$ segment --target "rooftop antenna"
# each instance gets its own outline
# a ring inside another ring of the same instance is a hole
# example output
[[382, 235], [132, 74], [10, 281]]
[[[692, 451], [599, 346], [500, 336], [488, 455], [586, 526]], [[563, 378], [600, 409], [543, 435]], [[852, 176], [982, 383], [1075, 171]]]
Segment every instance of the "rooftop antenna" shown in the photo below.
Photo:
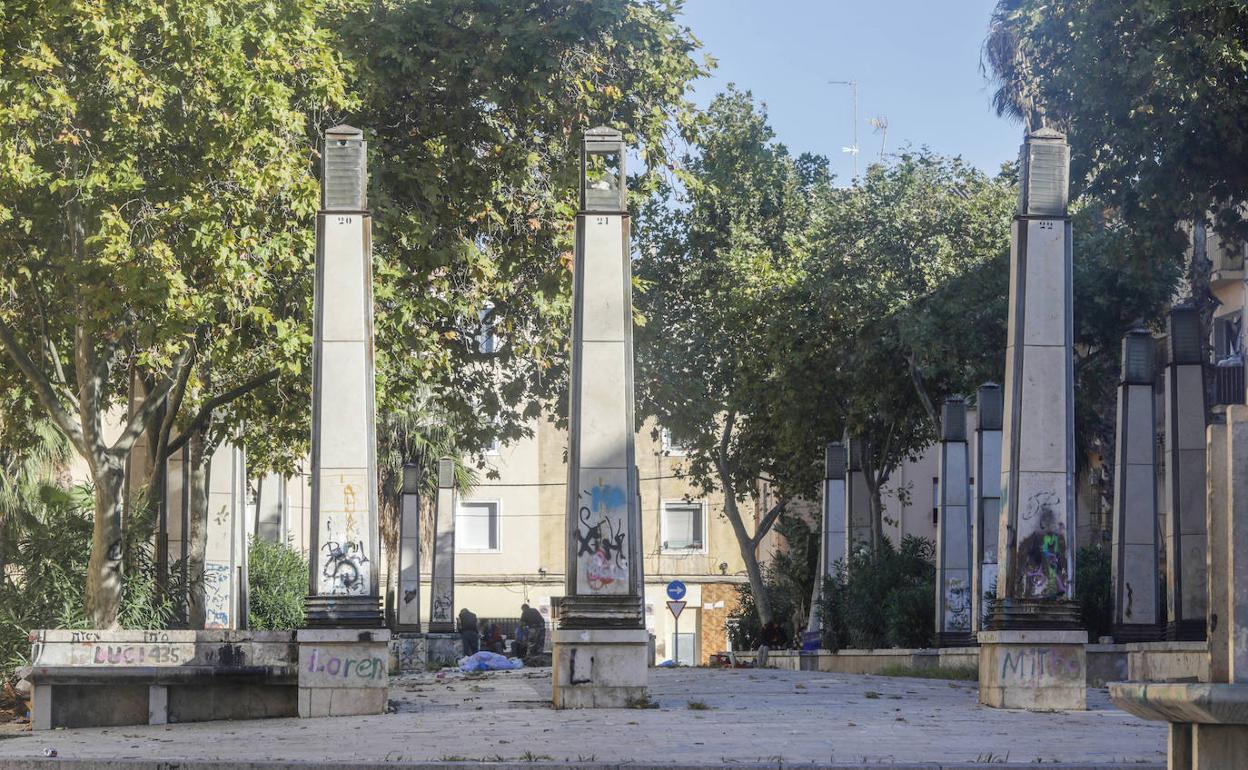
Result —
[[842, 147], [842, 152], [848, 153], [853, 156], [854, 166], [854, 177], [857, 178], [858, 174], [858, 156], [859, 152], [858, 135], [858, 110], [857, 81], [843, 81], [835, 80], [829, 82], [829, 84], [838, 85], [845, 85], [850, 87], [852, 92], [853, 116], [853, 144], [848, 147]]
[[881, 135], [880, 159], [881, 163], [884, 161], [885, 150], [888, 127], [888, 119], [884, 116], [878, 116], [873, 118], [869, 119], [868, 123], [875, 129], [874, 133]]

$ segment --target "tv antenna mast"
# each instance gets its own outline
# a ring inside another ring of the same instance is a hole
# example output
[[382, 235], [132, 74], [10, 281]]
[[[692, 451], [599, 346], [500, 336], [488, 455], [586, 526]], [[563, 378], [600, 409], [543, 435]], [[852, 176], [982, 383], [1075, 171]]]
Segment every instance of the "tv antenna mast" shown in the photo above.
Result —
[[859, 152], [858, 133], [858, 94], [856, 81], [843, 81], [835, 80], [829, 82], [829, 84], [850, 86], [852, 93], [853, 117], [853, 144], [848, 147], [842, 147], [842, 152], [848, 153], [853, 156], [854, 168], [854, 177], [857, 178], [858, 174], [858, 156]]
[[886, 142], [888, 127], [888, 119], [884, 116], [877, 116], [868, 120], [868, 123], [875, 129], [874, 133], [881, 135], [880, 158], [881, 164], [884, 160]]

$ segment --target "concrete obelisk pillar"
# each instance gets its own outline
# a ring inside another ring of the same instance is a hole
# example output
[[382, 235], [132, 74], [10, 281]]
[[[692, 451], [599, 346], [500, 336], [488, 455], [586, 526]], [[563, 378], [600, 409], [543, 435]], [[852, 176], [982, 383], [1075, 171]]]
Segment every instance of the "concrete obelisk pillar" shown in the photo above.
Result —
[[647, 633], [644, 626], [641, 525], [635, 469], [631, 268], [624, 164], [626, 151], [620, 131], [597, 127], [585, 133], [581, 161], [581, 209], [576, 220], [572, 362], [570, 389], [566, 593], [559, 604], [559, 626], [553, 636], [553, 701], [556, 707], [619, 707], [644, 696], [647, 679]]
[[[305, 602], [307, 629], [299, 630], [298, 711], [301, 717], [339, 716], [383, 713], [387, 702], [389, 629], [385, 629], [379, 586], [379, 541], [374, 391], [371, 255], [371, 218], [367, 209], [366, 144], [361, 130], [340, 125], [326, 132], [323, 156], [322, 205], [317, 218], [317, 251], [313, 331], [313, 384], [311, 510], [309, 561], [310, 594]], [[341, 661], [355, 660], [354, 674]]]
[[247, 535], [245, 524], [246, 478], [245, 458], [242, 450], [229, 442], [223, 442], [214, 452], [209, 462], [208, 479], [208, 517], [205, 535], [204, 588], [205, 629], [246, 629], [247, 609], [245, 599], [247, 579], [246, 565]]
[[311, 590], [307, 602], [307, 625], [315, 627], [382, 627], [379, 578], [371, 268], [371, 218], [367, 208], [366, 144], [361, 130], [342, 125], [326, 132], [322, 186], [322, 208], [317, 217], [318, 232], [313, 353], [312, 512], [310, 563]]
[[464, 654], [461, 637], [457, 630], [457, 610], [455, 598], [455, 550], [458, 497], [455, 481], [455, 461], [451, 458], [441, 458], [438, 463], [438, 474], [433, 527], [434, 535], [430, 574], [430, 603], [428, 632], [425, 636], [427, 661], [438, 664], [452, 664]]
[[420, 616], [420, 513], [419, 506], [420, 470], [418, 464], [404, 464], [400, 504], [400, 525], [398, 555], [398, 583], [394, 598], [396, 631], [403, 633], [419, 633], [421, 629]]
[[1062, 133], [1042, 128], [1028, 136], [1021, 150], [1019, 207], [1013, 222], [1003, 430], [1002, 502], [997, 599], [988, 620], [989, 629], [980, 633], [980, 701], [992, 707], [1039, 709], [1086, 709], [1086, 640], [1074, 595], [1075, 557], [1073, 342], [1071, 225], [1067, 215], [1069, 148]]
[[1199, 312], [1190, 306], [1172, 309], [1168, 322], [1167, 365], [1165, 371], [1165, 488], [1168, 506], [1166, 541], [1167, 563], [1167, 638], [1173, 640], [1202, 640], [1205, 636], [1207, 599], [1205, 497], [1207, 404], [1204, 377], [1204, 360]]
[[936, 646], [967, 646], [973, 643], [972, 630], [973, 620], [978, 604], [974, 595], [972, 575], [974, 564], [970, 510], [969, 459], [966, 406], [963, 398], [953, 397], [945, 400], [942, 411], [942, 430], [939, 465], [940, 492], [937, 539]]
[[1238, 404], [1216, 409], [1216, 417], [1207, 428], [1208, 571], [1208, 613], [1210, 676], [1209, 683], [1111, 683], [1110, 693], [1116, 705], [1142, 718], [1169, 722], [1169, 770], [1219, 770], [1243, 767], [1248, 753], [1248, 407]]
[[825, 474], [822, 493], [822, 527], [819, 563], [808, 621], [808, 633], [817, 633], [823, 629], [818, 610], [818, 606], [823, 595], [826, 580], [836, 577], [836, 564], [845, 562], [847, 542], [845, 507], [845, 451], [841, 442], [832, 442], [825, 447]]
[[846, 557], [870, 545], [872, 528], [870, 502], [870, 494], [863, 465], [863, 444], [861, 439], [853, 436], [846, 432], [843, 442], [846, 454], [845, 463], [845, 497], [844, 514], [846, 518]]
[[1155, 641], [1159, 635], [1161, 615], [1158, 564], [1159, 534], [1156, 493], [1156, 421], [1153, 389], [1154, 375], [1154, 343], [1151, 333], [1138, 327], [1124, 335], [1117, 411], [1112, 568], [1114, 600], [1114, 641], [1121, 642]]
[[1003, 399], [1001, 386], [988, 382], [979, 388], [977, 396], [977, 418], [975, 436], [975, 502], [973, 518], [976, 570], [973, 574], [976, 609], [973, 619], [975, 633], [983, 629], [986, 610], [982, 606], [986, 592], [995, 592], [998, 578], [998, 548], [1001, 496], [1001, 468]]

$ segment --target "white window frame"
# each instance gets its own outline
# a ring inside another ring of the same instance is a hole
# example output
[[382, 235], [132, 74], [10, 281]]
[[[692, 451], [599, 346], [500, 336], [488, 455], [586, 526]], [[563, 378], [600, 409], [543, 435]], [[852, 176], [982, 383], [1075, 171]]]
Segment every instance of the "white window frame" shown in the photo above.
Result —
[[[665, 555], [703, 555], [707, 554], [708, 527], [707, 504], [705, 500], [691, 500], [677, 499], [675, 500], [663, 500], [660, 507], [661, 553]], [[700, 549], [686, 548], [673, 549], [668, 547], [668, 505], [685, 507], [697, 505], [701, 513], [701, 523], [702, 541]]]
[[491, 440], [490, 444], [486, 446], [482, 453], [484, 456], [495, 457], [500, 456], [502, 447], [501, 440], [497, 436]]
[[661, 443], [662, 451], [669, 456], [678, 457], [683, 457], [688, 455], [689, 451], [687, 446], [679, 445], [673, 442], [672, 431], [668, 428], [662, 428], [661, 433]]
[[[460, 554], [496, 554], [502, 552], [502, 505], [500, 499], [492, 498], [487, 499], [477, 498], [457, 500], [455, 515], [457, 520], [455, 544], [455, 553]], [[460, 509], [466, 505], [494, 505], [496, 548], [470, 548], [462, 545], [462, 540], [459, 536], [458, 520], [460, 516]]]

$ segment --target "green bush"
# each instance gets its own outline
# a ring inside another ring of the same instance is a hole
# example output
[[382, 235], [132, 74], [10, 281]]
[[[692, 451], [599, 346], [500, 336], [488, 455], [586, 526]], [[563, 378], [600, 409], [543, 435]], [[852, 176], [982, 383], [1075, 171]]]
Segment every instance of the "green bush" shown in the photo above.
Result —
[[304, 622], [304, 602], [308, 586], [308, 565], [300, 553], [285, 543], [253, 539], [249, 549], [248, 582], [249, 628], [256, 630], [293, 630], [302, 627]]
[[[16, 669], [27, 664], [30, 648], [29, 633], [39, 629], [88, 627], [84, 597], [91, 538], [93, 510], [91, 489], [87, 485], [68, 490], [49, 483], [38, 484], [35, 494], [24, 496], [22, 506], [5, 511], [5, 537], [0, 542], [0, 551], [5, 567], [0, 573], [0, 678], [13, 679]], [[122, 628], [166, 629], [186, 596], [185, 586], [171, 583], [163, 594], [158, 589], [150, 516], [130, 515], [124, 533], [122, 602], [117, 620]], [[170, 570], [175, 575], [182, 574], [180, 569]]]
[[849, 556], [848, 565], [842, 561], [835, 566], [835, 576], [826, 580], [819, 608], [824, 634], [823, 647], [834, 650], [848, 647], [862, 649], [895, 647], [918, 648], [931, 646], [933, 640], [935, 581], [934, 546], [929, 540], [907, 535], [898, 549], [886, 537], [875, 556], [863, 549]]
[[1092, 641], [1112, 633], [1113, 617], [1113, 606], [1111, 560], [1110, 551], [1099, 544], [1093, 544], [1079, 549], [1077, 557], [1075, 597], [1080, 606], [1081, 619]]

